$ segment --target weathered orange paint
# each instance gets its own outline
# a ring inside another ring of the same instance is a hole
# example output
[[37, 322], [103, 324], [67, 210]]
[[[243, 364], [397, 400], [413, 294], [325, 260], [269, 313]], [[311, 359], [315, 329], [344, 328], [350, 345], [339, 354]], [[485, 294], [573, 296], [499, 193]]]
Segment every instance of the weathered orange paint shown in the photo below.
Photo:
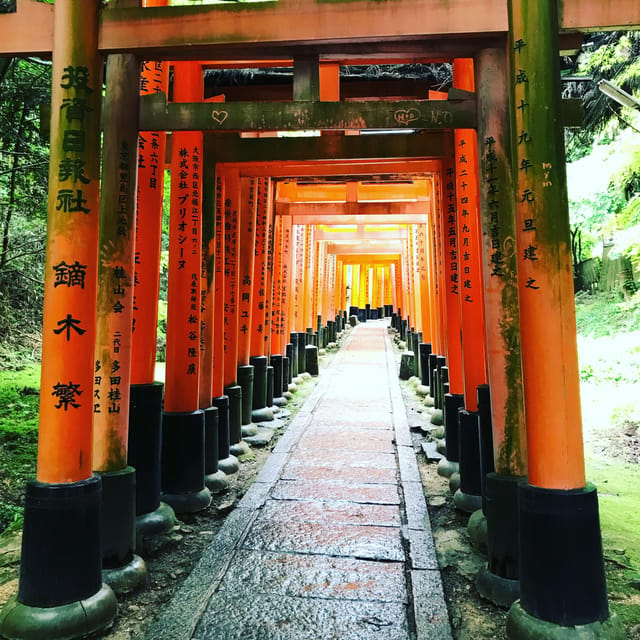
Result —
[[254, 287], [253, 279], [255, 259], [256, 225], [258, 180], [254, 178], [241, 178], [241, 211], [239, 215], [242, 220], [242, 224], [239, 228], [238, 273], [238, 340], [238, 365], [248, 365], [250, 356], [252, 321], [252, 298]]
[[462, 357], [460, 302], [460, 260], [457, 227], [457, 210], [455, 196], [454, 166], [452, 161], [445, 161], [443, 165], [442, 177], [438, 179], [440, 190], [439, 200], [442, 204], [443, 210], [443, 223], [440, 234], [444, 266], [444, 288], [443, 295], [446, 318], [444, 325], [447, 347], [446, 351], [449, 374], [450, 393], [461, 395], [464, 391]]
[[102, 472], [122, 470], [127, 466], [132, 327], [134, 299], [133, 295], [136, 181], [137, 155], [135, 151], [138, 135], [137, 129], [129, 114], [137, 109], [140, 63], [131, 55], [109, 56], [107, 63], [107, 92], [103, 105], [103, 158], [98, 277], [97, 322], [95, 345], [94, 411], [93, 432], [93, 469]]
[[282, 323], [281, 336], [282, 342], [281, 347], [283, 355], [290, 334], [294, 329], [291, 303], [292, 295], [293, 269], [294, 250], [293, 245], [294, 240], [293, 235], [293, 226], [290, 218], [282, 218], [282, 285], [281, 312], [283, 320]]
[[[99, 167], [102, 60], [97, 51], [98, 3], [60, 0], [55, 7], [49, 188], [44, 297], [42, 358], [37, 474], [38, 481], [52, 483], [69, 483], [89, 478], [92, 473], [92, 446], [93, 390], [99, 222]], [[65, 117], [64, 100], [76, 98], [88, 100], [82, 129], [73, 121]], [[73, 130], [84, 130], [85, 149], [81, 151], [64, 150], [65, 133]], [[63, 178], [60, 169], [66, 161], [82, 164], [84, 182], [74, 179], [73, 171]], [[65, 193], [71, 196], [71, 203], [65, 206]], [[88, 75], [74, 73], [83, 66]]]
[[225, 279], [224, 300], [224, 367], [223, 379], [225, 387], [232, 386], [236, 383], [239, 348], [238, 342], [239, 312], [238, 308], [239, 286], [238, 274], [239, 232], [242, 225], [241, 206], [241, 186], [238, 171], [230, 171], [226, 174], [225, 183], [224, 222], [224, 245], [225, 251], [224, 274]]
[[273, 223], [273, 261], [272, 284], [271, 320], [269, 325], [270, 339], [270, 353], [273, 354], [283, 355], [284, 347], [285, 343], [283, 339], [285, 322], [283, 301], [284, 291], [284, 276], [283, 269], [284, 265], [283, 254], [283, 221], [282, 217], [276, 217]]
[[[168, 303], [167, 318], [167, 354], [164, 409], [168, 412], [189, 412], [199, 409], [200, 337], [200, 282], [202, 263], [201, 228], [202, 172], [202, 132], [174, 132], [172, 151]], [[174, 101], [179, 102], [200, 102], [203, 97], [203, 79], [201, 66], [197, 63], [185, 62], [174, 62]]]
[[306, 331], [306, 329], [314, 326], [313, 315], [313, 296], [315, 273], [316, 267], [314, 257], [314, 227], [310, 225], [304, 225], [304, 263], [301, 275], [302, 279], [303, 298], [302, 313], [302, 323], [300, 331]]
[[252, 307], [252, 322], [250, 344], [250, 355], [255, 356], [261, 356], [266, 354], [268, 341], [270, 320], [268, 315], [270, 292], [269, 253], [269, 236], [272, 231], [271, 218], [271, 181], [267, 178], [259, 178], [257, 185], [256, 225], [255, 255], [253, 276]]
[[215, 250], [214, 283], [214, 308], [213, 331], [212, 398], [217, 398], [223, 395], [224, 389], [224, 356], [225, 334], [225, 244], [225, 179], [221, 172], [217, 171], [216, 176], [215, 215]]
[[[138, 142], [138, 192], [135, 255], [134, 310], [134, 330], [132, 338], [132, 357], [131, 384], [147, 384], [153, 382], [156, 357], [157, 324], [158, 310], [164, 174], [164, 162], [166, 142], [166, 132], [140, 132]], [[167, 92], [168, 86], [169, 62], [142, 62], [140, 95], [145, 95], [160, 91]], [[168, 0], [155, 0], [157, 4], [166, 4]], [[147, 6], [152, 6], [153, 0], [146, 0]]]
[[[461, 321], [465, 408], [471, 411], [477, 411], [477, 387], [487, 382], [485, 338], [484, 293], [481, 255], [479, 205], [479, 170], [477, 146], [477, 135], [475, 130], [456, 130], [455, 134], [458, 250], [458, 258], [460, 279], [459, 290]], [[475, 89], [474, 80], [473, 61], [469, 59], [455, 59], [454, 64], [454, 85], [458, 88], [470, 91]]]

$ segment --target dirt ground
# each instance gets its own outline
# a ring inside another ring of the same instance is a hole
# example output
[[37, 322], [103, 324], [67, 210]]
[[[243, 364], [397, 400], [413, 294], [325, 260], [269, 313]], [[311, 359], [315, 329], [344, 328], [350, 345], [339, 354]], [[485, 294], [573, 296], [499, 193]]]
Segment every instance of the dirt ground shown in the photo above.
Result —
[[[267, 449], [254, 449], [251, 458], [244, 461], [238, 473], [230, 477], [229, 488], [225, 493], [214, 497], [212, 507], [199, 514], [183, 515], [169, 534], [148, 544], [144, 554], [149, 573], [147, 587], [119, 598], [119, 614], [111, 630], [101, 637], [111, 640], [141, 640], [158, 610], [171, 599], [233, 508], [250, 486], [277, 440], [277, 435]], [[444, 590], [455, 640], [506, 640], [506, 611], [480, 598], [474, 586], [475, 575], [486, 560], [471, 544], [466, 528], [468, 517], [455, 509], [447, 480], [437, 474], [435, 462], [429, 462], [421, 452], [418, 458], [443, 580]], [[19, 535], [5, 535], [0, 538], [0, 608], [16, 589], [19, 560]], [[427, 423], [428, 419], [424, 405], [409, 382], [401, 382], [410, 427], [414, 432], [414, 444], [419, 451], [422, 438], [420, 426]], [[315, 385], [313, 379], [304, 383], [287, 408], [292, 411], [291, 420]], [[608, 561], [607, 570], [609, 584], [625, 569]], [[640, 640], [640, 626], [629, 625], [629, 640]], [[321, 362], [321, 369], [329, 364], [333, 356], [329, 353]], [[628, 437], [622, 434], [620, 447], [628, 445]], [[638, 449], [634, 447], [630, 455], [637, 456]]]

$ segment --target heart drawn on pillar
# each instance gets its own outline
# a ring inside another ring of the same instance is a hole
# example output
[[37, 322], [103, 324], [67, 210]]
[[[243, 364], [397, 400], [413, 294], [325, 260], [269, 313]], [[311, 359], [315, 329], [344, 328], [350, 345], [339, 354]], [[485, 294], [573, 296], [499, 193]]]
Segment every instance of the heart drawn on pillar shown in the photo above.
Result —
[[417, 120], [421, 115], [419, 110], [413, 108], [408, 110], [403, 109], [395, 111], [394, 118], [399, 124], [403, 125], [407, 125], [411, 122]]
[[219, 124], [221, 124], [226, 120], [228, 116], [228, 112], [224, 111], [213, 110], [212, 115], [212, 119], [218, 123]]

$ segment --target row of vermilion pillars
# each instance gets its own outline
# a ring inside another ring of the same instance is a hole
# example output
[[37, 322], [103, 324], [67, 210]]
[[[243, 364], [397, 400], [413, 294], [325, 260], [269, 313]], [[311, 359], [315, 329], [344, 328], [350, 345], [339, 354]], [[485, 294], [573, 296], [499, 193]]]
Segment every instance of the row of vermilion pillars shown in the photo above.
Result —
[[[433, 289], [428, 298], [436, 312], [431, 338], [448, 363], [448, 392], [444, 404], [448, 465], [441, 465], [456, 491], [456, 504], [466, 512], [480, 506], [483, 494], [488, 529], [489, 563], [477, 582], [482, 593], [507, 605], [520, 593], [520, 601], [510, 610], [509, 637], [547, 637], [549, 626], [594, 625], [594, 637], [621, 637], [618, 620], [609, 616], [604, 581], [595, 489], [585, 484], [581, 434], [570, 252], [561, 128], [553, 119], [559, 108], [557, 86], [529, 92], [531, 77], [541, 78], [546, 65], [557, 71], [557, 45], [545, 40], [558, 29], [549, 6], [524, 9], [514, 1], [511, 10], [513, 24], [511, 97], [508, 90], [505, 51], [485, 50], [477, 57], [475, 75], [471, 60], [455, 60], [454, 81], [460, 89], [474, 90], [474, 74], [478, 80], [479, 132], [456, 130], [454, 162], [443, 162], [436, 191], [441, 197], [428, 223], [438, 239], [429, 245]], [[416, 319], [417, 282], [408, 275], [419, 239], [410, 235], [398, 266], [403, 287], [395, 296]], [[513, 104], [515, 135], [511, 135], [509, 104]]]

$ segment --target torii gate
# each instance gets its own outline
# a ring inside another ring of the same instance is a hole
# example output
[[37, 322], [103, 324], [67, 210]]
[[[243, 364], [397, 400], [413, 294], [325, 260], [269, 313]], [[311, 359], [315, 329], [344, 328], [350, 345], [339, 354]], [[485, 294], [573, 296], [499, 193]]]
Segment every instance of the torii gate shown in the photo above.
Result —
[[[518, 318], [515, 294], [519, 293], [519, 322], [508, 322], [508, 334], [498, 332], [496, 317], [488, 325], [505, 348], [501, 357], [514, 385], [518, 372], [509, 369], [509, 347], [520, 331], [528, 450], [528, 481], [519, 483], [521, 530], [520, 602], [511, 609], [509, 637], [543, 638], [555, 633], [570, 634], [575, 625], [587, 627], [593, 638], [621, 638], [617, 620], [609, 615], [603, 573], [595, 490], [584, 481], [564, 164], [558, 85], [558, 31], [575, 46], [574, 32], [593, 29], [639, 27], [640, 7], [634, 0], [610, 2], [575, 0], [530, 4], [521, 0], [470, 0], [326, 3], [285, 1], [266, 5], [170, 7], [143, 8], [113, 3], [101, 10], [95, 1], [58, 0], [54, 6], [21, 0], [17, 14], [0, 17], [4, 29], [1, 55], [53, 55], [51, 167], [43, 339], [43, 366], [38, 479], [27, 487], [24, 545], [19, 599], [2, 611], [0, 632], [10, 637], [27, 637], [35, 626], [47, 637], [78, 636], [106, 627], [115, 615], [115, 597], [101, 579], [100, 520], [100, 477], [93, 475], [92, 445], [93, 404], [87, 401], [95, 377], [94, 346], [102, 338], [111, 370], [130, 338], [115, 320], [97, 337], [95, 322], [97, 304], [106, 304], [118, 315], [131, 303], [131, 273], [104, 262], [98, 271], [98, 230], [103, 244], [112, 232], [125, 239], [133, 229], [136, 127], [130, 116], [138, 100], [138, 60], [225, 60], [293, 58], [298, 77], [312, 89], [317, 57], [335, 62], [475, 59], [477, 92], [453, 91], [446, 103], [435, 100], [384, 101], [359, 105], [337, 102], [235, 104], [212, 110], [211, 105], [167, 105], [159, 98], [142, 102], [140, 130], [247, 130], [403, 128], [477, 129], [482, 163], [480, 198], [484, 237], [485, 295], [504, 302], [487, 306], [505, 317]], [[314, 160], [330, 157], [384, 158], [423, 155], [430, 144], [439, 158], [452, 138], [443, 131], [385, 144], [381, 153], [376, 142], [320, 139], [315, 145], [242, 139], [216, 154], [216, 162], [246, 160], [247, 154]], [[114, 204], [98, 186], [102, 56], [110, 58], [110, 79], [105, 107], [104, 185], [114, 185], [123, 198]], [[72, 360], [60, 357], [58, 325], [66, 320], [70, 328], [77, 327]], [[545, 371], [567, 384], [550, 389], [541, 371], [540, 347], [547, 344]], [[493, 243], [516, 237], [516, 251], [498, 258]], [[500, 274], [486, 275], [492, 259], [519, 276], [517, 283]], [[122, 477], [110, 450], [106, 450], [104, 476]], [[505, 413], [505, 443], [513, 435], [516, 413]], [[502, 461], [505, 476], [513, 469], [513, 458], [507, 453]], [[458, 139], [448, 155], [461, 162]], [[70, 172], [59, 170], [68, 161], [76, 168]], [[557, 575], [558, 566], [568, 566], [569, 572]], [[545, 395], [546, 406], [535, 405]]]

